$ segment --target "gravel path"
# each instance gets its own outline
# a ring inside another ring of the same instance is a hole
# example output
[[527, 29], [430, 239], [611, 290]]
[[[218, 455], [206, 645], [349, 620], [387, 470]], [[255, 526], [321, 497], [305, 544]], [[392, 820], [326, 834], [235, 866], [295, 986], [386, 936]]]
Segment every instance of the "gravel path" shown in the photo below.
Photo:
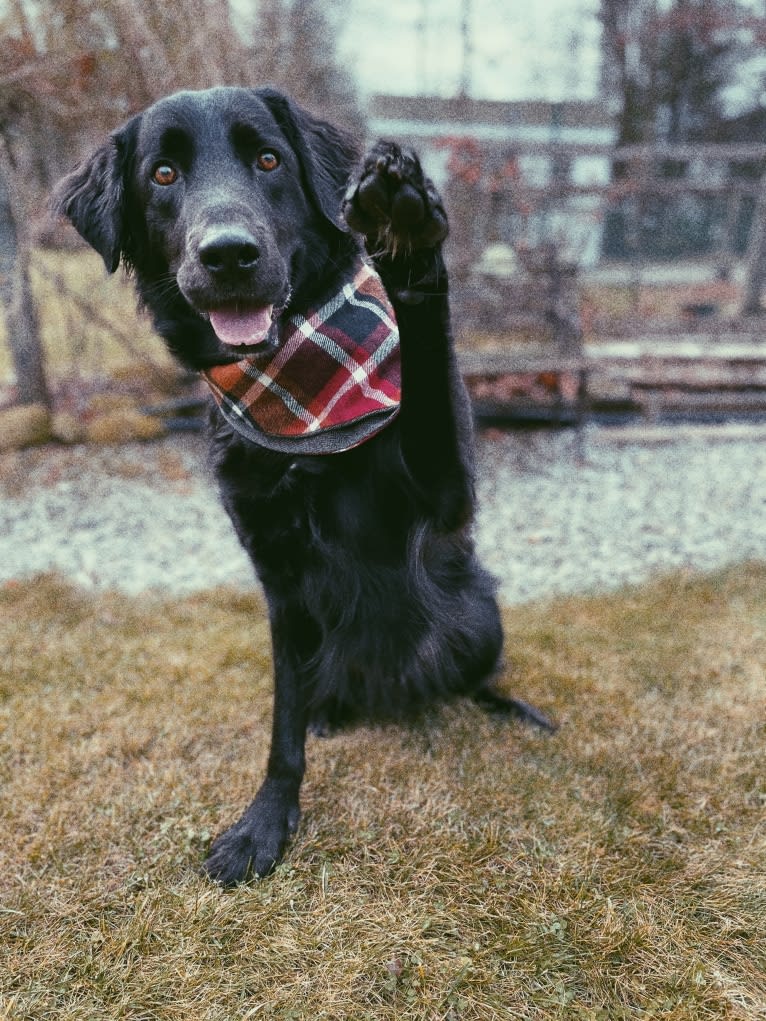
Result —
[[[766, 445], [756, 433], [726, 442], [687, 430], [667, 445], [621, 444], [607, 428], [587, 427], [584, 439], [585, 460], [577, 459], [573, 432], [483, 433], [478, 441], [480, 511], [476, 538], [484, 561], [499, 579], [503, 600], [512, 603], [555, 594], [601, 589], [649, 578], [653, 573], [679, 567], [707, 570], [745, 559], [766, 559]], [[131, 594], [157, 587], [179, 594], [223, 584], [252, 587], [253, 574], [216, 499], [215, 487], [206, 472], [203, 440], [184, 436], [144, 446], [34, 450], [0, 457], [0, 583], [54, 570], [89, 588], [117, 587]]]

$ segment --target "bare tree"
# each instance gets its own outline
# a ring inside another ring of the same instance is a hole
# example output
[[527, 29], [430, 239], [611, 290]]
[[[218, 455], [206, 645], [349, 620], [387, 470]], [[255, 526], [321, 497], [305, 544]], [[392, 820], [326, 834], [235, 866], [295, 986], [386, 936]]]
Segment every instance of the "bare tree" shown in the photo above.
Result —
[[738, 67], [763, 51], [764, 19], [742, 0], [671, 0], [670, 4], [652, 0], [601, 0], [603, 64], [602, 81], [604, 92], [620, 104], [619, 142], [623, 144], [654, 141], [714, 141], [724, 116], [723, 91], [734, 82]]
[[261, 0], [252, 33], [251, 49], [253, 66], [261, 84], [270, 83], [282, 88], [315, 112], [334, 119], [349, 129], [359, 131], [363, 124], [351, 77], [339, 64], [334, 44], [338, 31], [337, 20], [342, 12], [336, 4], [328, 14], [328, 5], [320, 0]]
[[260, 0], [257, 19], [248, 35], [246, 23], [236, 24], [230, 4], [219, 0], [174, 0], [173, 4], [148, 4], [138, 0], [8, 0], [0, 9], [0, 49], [4, 55], [0, 77], [0, 140], [5, 147], [0, 169], [0, 302], [5, 308], [22, 401], [48, 401], [34, 305], [29, 285], [30, 225], [38, 227], [45, 196], [56, 177], [91, 148], [96, 139], [162, 95], [181, 88], [203, 88], [223, 84], [278, 84], [320, 112], [338, 114], [349, 126], [360, 121], [349, 78], [335, 62], [334, 30], [319, 0]]
[[36, 310], [31, 290], [28, 260], [29, 249], [22, 234], [14, 212], [20, 205], [14, 198], [11, 190], [12, 172], [4, 147], [0, 144], [0, 302], [5, 312], [6, 332], [16, 375], [18, 404], [51, 404], [45, 377], [44, 363]]

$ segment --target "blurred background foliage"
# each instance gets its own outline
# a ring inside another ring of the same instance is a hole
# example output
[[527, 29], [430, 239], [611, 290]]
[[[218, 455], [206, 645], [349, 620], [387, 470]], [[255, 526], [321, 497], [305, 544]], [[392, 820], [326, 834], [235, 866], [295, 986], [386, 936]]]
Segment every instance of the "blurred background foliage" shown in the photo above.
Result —
[[3, 56], [0, 78], [0, 129], [18, 188], [28, 200], [38, 200], [67, 166], [87, 153], [103, 135], [159, 97], [181, 88], [204, 88], [224, 84], [261, 85], [271, 83], [284, 88], [309, 107], [353, 128], [362, 124], [351, 77], [336, 63], [334, 47], [334, 16], [319, 0], [261, 0], [251, 13], [235, 13], [231, 6], [218, 0], [177, 0], [172, 4], [149, 5], [133, 0], [35, 0], [8, 0], [0, 14], [0, 46]]
[[[74, 232], [50, 221], [45, 205], [54, 182], [111, 130], [161, 96], [180, 88], [233, 84], [280, 86], [310, 109], [364, 137], [368, 132], [360, 89], [370, 86], [370, 71], [391, 94], [413, 89], [408, 60], [423, 63], [420, 94], [409, 97], [427, 106], [430, 95], [464, 104], [464, 147], [482, 99], [476, 84], [488, 37], [507, 40], [520, 16], [500, 0], [423, 1], [417, 5], [377, 0], [180, 0], [154, 6], [133, 0], [0, 0], [0, 299], [7, 350], [0, 351], [0, 375], [12, 361], [16, 403], [48, 403], [42, 351], [59, 364], [99, 366], [98, 347], [106, 334], [133, 357], [126, 335], [139, 347], [147, 330], [128, 324], [123, 293], [113, 299], [97, 285], [101, 267], [80, 249], [69, 263], [56, 257], [77, 243]], [[534, 125], [547, 139], [550, 183], [525, 186], [518, 171], [525, 153], [496, 131], [508, 126], [497, 102], [494, 149], [482, 142], [477, 159], [461, 149], [451, 161], [444, 157], [448, 179], [443, 183], [452, 219], [451, 250], [475, 268], [488, 244], [499, 241], [522, 257], [526, 225], [555, 223], [555, 207], [579, 200], [572, 169], [583, 154], [566, 149], [558, 118], [567, 102], [574, 108], [586, 92], [609, 128], [598, 157], [607, 168], [598, 194], [578, 215], [596, 238], [597, 258], [632, 264], [708, 257], [720, 250], [721, 275], [729, 275], [728, 261], [750, 260], [748, 312], [760, 312], [760, 288], [766, 273], [766, 190], [758, 206], [766, 162], [763, 153], [731, 156], [732, 147], [766, 141], [766, 7], [763, 0], [572, 0], [566, 19], [568, 37], [557, 72], [535, 77], [535, 61], [561, 44], [563, 28], [555, 22], [553, 0], [531, 19], [544, 30], [527, 46], [527, 99], [549, 110], [546, 122]], [[511, 293], [504, 279], [498, 299], [504, 341], [511, 331], [506, 311], [531, 293], [528, 279], [517, 273], [519, 287]], [[600, 69], [586, 90], [576, 84], [596, 49]], [[591, 300], [596, 316], [615, 307], [614, 289]], [[493, 295], [471, 278], [463, 290], [481, 298], [483, 316]], [[453, 124], [435, 116], [431, 128], [447, 144]], [[699, 146], [729, 146], [729, 156], [698, 156]], [[625, 158], [626, 147], [651, 146], [655, 156]], [[450, 76], [444, 71], [455, 33], [461, 38]], [[681, 305], [712, 305], [707, 295], [685, 295]], [[507, 99], [511, 99], [511, 57], [503, 50], [501, 64], [509, 78]], [[351, 51], [342, 44], [351, 24], [358, 34]], [[585, 25], [598, 27], [586, 56]], [[578, 240], [570, 214], [564, 232]], [[634, 313], [643, 298], [635, 285]], [[676, 147], [674, 156], [662, 155], [662, 146]], [[371, 111], [370, 132], [380, 130]]]

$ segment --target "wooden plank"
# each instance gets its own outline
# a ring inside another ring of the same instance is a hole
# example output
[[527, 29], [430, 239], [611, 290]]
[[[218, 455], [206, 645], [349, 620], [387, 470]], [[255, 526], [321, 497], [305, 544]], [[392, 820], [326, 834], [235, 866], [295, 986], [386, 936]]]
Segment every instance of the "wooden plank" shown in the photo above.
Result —
[[763, 413], [766, 409], [766, 391], [756, 392], [729, 393], [710, 391], [697, 393], [691, 392], [665, 394], [656, 389], [650, 395], [647, 391], [643, 396], [636, 397], [639, 405], [646, 404], [647, 412], [654, 415], [670, 412], [682, 415], [687, 414], [711, 413], [722, 414], [744, 414]]
[[628, 383], [632, 390], [650, 389], [655, 390], [669, 389], [692, 393], [719, 391], [729, 393], [766, 392], [766, 370], [750, 380], [733, 377], [725, 378], [718, 375], [703, 376], [695, 378], [673, 376], [667, 373], [649, 374], [626, 370], [620, 373], [620, 379]]
[[726, 361], [757, 364], [766, 361], [766, 343], [742, 342], [734, 335], [730, 338], [701, 337], [693, 334], [679, 334], [671, 338], [663, 339], [644, 336], [627, 340], [615, 339], [585, 344], [584, 355], [590, 363], [610, 361], [661, 360], [689, 361], [708, 360], [719, 362]]
[[761, 181], [759, 193], [750, 234], [746, 256], [746, 277], [741, 308], [742, 314], [752, 314], [761, 311], [761, 294], [766, 274], [766, 175]]
[[495, 375], [552, 371], [569, 372], [579, 372], [588, 368], [587, 358], [581, 357], [563, 357], [559, 349], [552, 345], [549, 351], [537, 349], [526, 350], [522, 347], [488, 351], [458, 351], [457, 356], [458, 366], [463, 376]]
[[676, 424], [668, 426], [649, 425], [616, 427], [604, 430], [599, 437], [599, 442], [606, 442], [622, 445], [666, 444], [693, 441], [703, 442], [707, 445], [712, 442], [740, 442], [744, 441], [763, 442], [766, 438], [766, 425], [730, 423], [711, 425], [688, 425]]
[[582, 412], [578, 405], [570, 402], [552, 403], [540, 403], [518, 399], [512, 399], [502, 402], [483, 399], [472, 399], [473, 413], [477, 419], [512, 422], [545, 423], [560, 425], [580, 425], [582, 420]]
[[[673, 197], [689, 194], [708, 196], [726, 195], [731, 190], [732, 181], [728, 178], [721, 182], [700, 181], [683, 178], [667, 180], [648, 173], [640, 182], [632, 175], [620, 182], [583, 184], [560, 182], [556, 185], [555, 198], [560, 199], [591, 196], [602, 196], [611, 201], [642, 195]], [[538, 201], [552, 197], [551, 187], [539, 187], [522, 184], [516, 187], [518, 192], [526, 200]], [[755, 182], [736, 182], [741, 196], [757, 196], [759, 192], [759, 184]]]
[[570, 157], [585, 156], [601, 156], [615, 162], [651, 162], [657, 160], [674, 160], [684, 162], [697, 160], [747, 162], [766, 159], [766, 143], [699, 143], [679, 144], [661, 143], [626, 145], [618, 147], [608, 142], [569, 142], [550, 139], [530, 140], [513, 139], [501, 144], [511, 144], [514, 151], [522, 155], [529, 154], [550, 156], [559, 155]]

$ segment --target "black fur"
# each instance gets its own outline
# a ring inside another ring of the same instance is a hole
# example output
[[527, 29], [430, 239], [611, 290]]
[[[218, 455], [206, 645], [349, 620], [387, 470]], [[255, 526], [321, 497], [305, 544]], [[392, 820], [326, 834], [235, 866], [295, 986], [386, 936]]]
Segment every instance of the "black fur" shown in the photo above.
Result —
[[[272, 630], [275, 682], [272, 743], [265, 782], [242, 818], [215, 842], [205, 866], [208, 875], [227, 885], [271, 871], [298, 822], [306, 728], [405, 715], [443, 698], [466, 694], [490, 708], [549, 723], [524, 703], [503, 699], [490, 687], [503, 642], [492, 582], [476, 560], [471, 534], [474, 501], [469, 404], [455, 364], [450, 332], [446, 274], [440, 248], [448, 227], [441, 202], [414, 155], [380, 142], [360, 165], [351, 140], [273, 90], [219, 89], [173, 95], [132, 120], [58, 186], [55, 203], [114, 271], [120, 261], [133, 270], [139, 294], [173, 353], [193, 370], [242, 358], [219, 341], [203, 314], [216, 304], [241, 298], [295, 312], [333, 292], [359, 255], [361, 236], [394, 304], [401, 336], [403, 401], [400, 415], [371, 441], [339, 455], [292, 456], [270, 452], [241, 439], [213, 412], [212, 453], [224, 504], [265, 588]], [[222, 230], [247, 238], [255, 256], [225, 273], [208, 271], [199, 255], [206, 238]], [[263, 148], [280, 155], [279, 170], [263, 173], [254, 161]], [[151, 177], [157, 165], [170, 165], [179, 175], [171, 187], [157, 185]]]

